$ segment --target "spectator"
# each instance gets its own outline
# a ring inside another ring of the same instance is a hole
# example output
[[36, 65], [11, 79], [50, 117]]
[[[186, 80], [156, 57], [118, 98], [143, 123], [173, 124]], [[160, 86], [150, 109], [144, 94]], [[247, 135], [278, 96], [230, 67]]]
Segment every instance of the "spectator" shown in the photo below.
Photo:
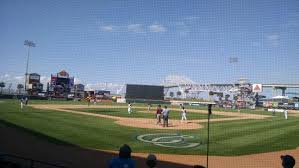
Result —
[[147, 164], [148, 168], [155, 168], [156, 164], [157, 164], [157, 160], [155, 155], [151, 154], [149, 154], [146, 161], [146, 166]]
[[29, 100], [27, 96], [25, 98], [25, 105], [28, 105], [28, 102]]
[[135, 164], [133, 160], [131, 158], [131, 152], [132, 152], [130, 147], [126, 144], [124, 144], [121, 148], [120, 146], [119, 152], [119, 156], [112, 159], [109, 164], [109, 168], [135, 168]]
[[206, 168], [204, 166], [198, 165], [194, 165], [194, 168]]
[[295, 160], [292, 156], [288, 155], [282, 156], [284, 155], [281, 156], [282, 164], [283, 168], [293, 168], [295, 165]]

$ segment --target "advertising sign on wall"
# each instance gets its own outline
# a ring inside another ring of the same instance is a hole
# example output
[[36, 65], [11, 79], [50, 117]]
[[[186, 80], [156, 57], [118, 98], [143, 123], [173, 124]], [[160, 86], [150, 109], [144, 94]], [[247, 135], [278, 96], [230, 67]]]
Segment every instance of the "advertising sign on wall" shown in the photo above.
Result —
[[69, 74], [65, 71], [64, 70], [60, 72], [57, 74], [58, 79], [59, 78], [69, 78]]
[[252, 91], [256, 93], [258, 93], [262, 92], [262, 84], [253, 84], [252, 87]]

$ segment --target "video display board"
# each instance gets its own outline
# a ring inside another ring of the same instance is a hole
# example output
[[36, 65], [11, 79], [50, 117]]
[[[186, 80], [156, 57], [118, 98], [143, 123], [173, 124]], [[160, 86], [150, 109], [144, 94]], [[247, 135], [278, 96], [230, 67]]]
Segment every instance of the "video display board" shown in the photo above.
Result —
[[159, 100], [163, 100], [164, 98], [164, 88], [163, 86], [145, 85], [127, 84], [126, 87], [126, 91], [125, 98], [132, 99], [142, 99]]

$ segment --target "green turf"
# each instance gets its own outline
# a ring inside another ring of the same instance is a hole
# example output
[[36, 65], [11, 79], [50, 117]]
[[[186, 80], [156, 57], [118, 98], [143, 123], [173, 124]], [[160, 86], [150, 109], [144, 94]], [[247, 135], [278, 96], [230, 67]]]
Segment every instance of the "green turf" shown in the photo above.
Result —
[[[26, 130], [33, 135], [45, 140], [55, 143], [59, 141], [84, 147], [109, 150], [117, 150], [121, 144], [126, 143], [130, 145], [134, 152], [158, 153], [181, 154], [205, 154], [207, 134], [206, 123], [204, 123], [205, 129], [189, 130], [160, 130], [135, 128], [123, 126], [113, 123], [113, 120], [75, 114], [46, 110], [40, 110], [27, 107], [23, 110], [20, 109], [18, 100], [1, 100], [0, 107], [0, 127], [4, 124], [21, 128], [20, 130]], [[240, 155], [274, 151], [289, 149], [293, 149], [299, 146], [299, 117], [289, 117], [289, 120], [285, 120], [281, 114], [278, 114], [274, 117], [268, 118], [264, 120], [244, 120], [219, 122], [211, 123], [211, 138], [210, 151], [211, 155]], [[183, 149], [176, 149], [157, 146], [150, 143], [141, 142], [136, 140], [136, 136], [150, 133], [177, 133], [196, 136], [187, 142], [200, 142], [202, 145], [193, 148]], [[269, 112], [255, 111], [240, 111], [246, 113], [257, 113], [271, 115]], [[31, 103], [40, 103], [40, 101], [31, 101]]]
[[[29, 102], [32, 104], [62, 104], [81, 105], [88, 105], [87, 101], [84, 100], [80, 101], [74, 101], [70, 100], [66, 101], [56, 100], [33, 100]], [[100, 103], [93, 104], [95, 103], [90, 103], [91, 106], [104, 105], [115, 105], [120, 106], [127, 107], [127, 104], [123, 103], [109, 102], [100, 102]], [[207, 110], [207, 106], [203, 104], [199, 106], [195, 106], [185, 105], [186, 109], [194, 109]], [[213, 111], [225, 111], [234, 112], [238, 112], [238, 110], [234, 109], [226, 109], [226, 110], [222, 108], [216, 107], [213, 106]], [[133, 107], [147, 107], [147, 103], [132, 103]], [[256, 109], [258, 110], [241, 109], [241, 112], [250, 112], [259, 111], [263, 111], [263, 109], [261, 108]], [[166, 105], [170, 108], [179, 108], [179, 106], [175, 105]], [[158, 104], [151, 104], [152, 108], [156, 108]], [[162, 107], [164, 106], [163, 104]]]
[[[134, 109], [132, 113], [130, 114], [128, 113], [126, 108], [115, 108], [101, 109], [97, 109], [93, 108], [91, 109], [69, 109], [72, 110], [86, 112], [100, 114], [115, 116], [123, 117], [142, 118], [156, 118], [155, 111], [149, 112], [147, 114], [146, 109]], [[206, 119], [208, 118], [207, 114], [199, 113], [194, 113], [191, 112], [187, 113], [187, 119], [191, 120], [198, 119]], [[171, 110], [169, 115], [171, 119], [181, 120], [181, 112], [176, 110]], [[228, 116], [218, 115], [214, 115], [210, 118], [225, 118]]]

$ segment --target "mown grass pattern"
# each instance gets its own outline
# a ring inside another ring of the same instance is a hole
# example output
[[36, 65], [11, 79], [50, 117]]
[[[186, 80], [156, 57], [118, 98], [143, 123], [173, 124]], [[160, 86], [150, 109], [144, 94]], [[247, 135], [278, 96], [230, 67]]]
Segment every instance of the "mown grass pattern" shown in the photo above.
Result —
[[[57, 143], [58, 141], [83, 147], [108, 150], [117, 150], [121, 144], [127, 143], [131, 146], [134, 152], [158, 153], [179, 154], [205, 154], [207, 134], [206, 123], [204, 123], [205, 128], [194, 130], [164, 130], [144, 129], [122, 126], [114, 123], [113, 120], [75, 114], [66, 113], [50, 110], [45, 110], [33, 109], [30, 107], [26, 107], [21, 111], [18, 100], [1, 100], [5, 102], [0, 103], [0, 126], [6, 125], [25, 130], [35, 136], [53, 143]], [[282, 114], [277, 114], [276, 116], [262, 120], [245, 120], [217, 122], [211, 123], [211, 138], [210, 151], [211, 155], [222, 155], [226, 156], [250, 154], [290, 149], [293, 149], [299, 146], [299, 117], [291, 117], [287, 120], [284, 119]], [[177, 133], [185, 135], [191, 135], [195, 137], [194, 139], [189, 139], [188, 142], [198, 142], [202, 144], [198, 147], [186, 149], [175, 149], [156, 146], [150, 143], [141, 142], [136, 140], [136, 136], [150, 133]], [[240, 112], [270, 115], [272, 113], [261, 111], [251, 111], [249, 110]], [[108, 113], [126, 113], [126, 109], [111, 112], [110, 109], [104, 109]], [[152, 114], [140, 113], [138, 117], [151, 117]], [[44, 101], [30, 101], [30, 103], [40, 103]], [[63, 104], [66, 102], [54, 102]], [[95, 111], [101, 113], [104, 111]], [[206, 117], [197, 114], [200, 117]]]

